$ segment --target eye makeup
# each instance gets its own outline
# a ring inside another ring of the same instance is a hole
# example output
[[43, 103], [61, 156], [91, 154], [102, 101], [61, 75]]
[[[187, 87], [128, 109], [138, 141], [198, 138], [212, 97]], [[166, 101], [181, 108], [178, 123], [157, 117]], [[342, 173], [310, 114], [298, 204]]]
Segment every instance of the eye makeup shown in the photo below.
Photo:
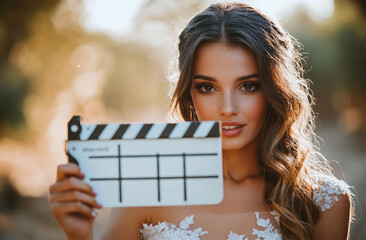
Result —
[[207, 83], [196, 83], [198, 84], [194, 84], [194, 88], [200, 93], [206, 94], [214, 92], [215, 90], [214, 86], [211, 85], [213, 84]]

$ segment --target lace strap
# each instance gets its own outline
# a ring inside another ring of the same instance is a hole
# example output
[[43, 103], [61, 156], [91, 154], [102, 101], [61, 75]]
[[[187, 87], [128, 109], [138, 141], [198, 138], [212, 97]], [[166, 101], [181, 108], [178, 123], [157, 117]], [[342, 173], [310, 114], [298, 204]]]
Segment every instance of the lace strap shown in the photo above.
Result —
[[313, 192], [313, 199], [316, 203], [321, 209], [322, 213], [326, 210], [331, 208], [338, 200], [338, 196], [342, 194], [346, 194], [350, 195], [350, 189], [349, 191], [350, 186], [342, 180], [340, 180], [334, 177], [323, 175], [316, 177], [316, 181], [318, 184], [318, 186], [316, 186]]

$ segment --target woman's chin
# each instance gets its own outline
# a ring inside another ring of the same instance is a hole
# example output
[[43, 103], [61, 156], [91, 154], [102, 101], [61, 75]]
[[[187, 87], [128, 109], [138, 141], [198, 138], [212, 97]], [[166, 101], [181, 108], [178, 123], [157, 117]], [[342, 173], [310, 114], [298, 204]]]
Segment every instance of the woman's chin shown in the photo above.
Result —
[[244, 146], [242, 144], [238, 144], [226, 143], [228, 144], [223, 143], [222, 146], [222, 150], [225, 151], [234, 151], [242, 149]]

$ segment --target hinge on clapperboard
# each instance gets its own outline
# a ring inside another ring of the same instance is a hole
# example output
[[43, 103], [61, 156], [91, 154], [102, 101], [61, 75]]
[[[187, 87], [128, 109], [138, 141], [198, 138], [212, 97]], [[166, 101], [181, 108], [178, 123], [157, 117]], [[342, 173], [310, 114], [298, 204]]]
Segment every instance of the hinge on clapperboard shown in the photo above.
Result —
[[[68, 140], [80, 140], [81, 126], [81, 117], [79, 116], [73, 116], [71, 120], [68, 123]], [[72, 163], [79, 165], [77, 160], [71, 155], [69, 153], [67, 146], [67, 140], [65, 143], [65, 152], [69, 159], [69, 162]]]

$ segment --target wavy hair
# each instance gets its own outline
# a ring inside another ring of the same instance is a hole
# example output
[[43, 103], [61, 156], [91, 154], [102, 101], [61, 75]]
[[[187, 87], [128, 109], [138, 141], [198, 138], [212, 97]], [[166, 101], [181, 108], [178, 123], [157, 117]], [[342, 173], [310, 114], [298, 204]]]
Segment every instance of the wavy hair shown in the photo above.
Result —
[[198, 120], [190, 93], [195, 55], [196, 51], [203, 43], [212, 42], [222, 42], [231, 45], [237, 45], [249, 48], [255, 56], [259, 69], [259, 74], [264, 92], [269, 106], [267, 111], [265, 123], [259, 135], [259, 148], [260, 170], [266, 184], [264, 200], [267, 205], [280, 214], [280, 230], [285, 240], [295, 239], [308, 240], [312, 236], [321, 211], [312, 198], [312, 173], [317, 172], [331, 174], [327, 162], [319, 159], [320, 154], [316, 145], [316, 136], [314, 132], [314, 114], [312, 110], [314, 100], [309, 87], [309, 82], [303, 78], [303, 60], [300, 53], [301, 45], [285, 30], [275, 21], [254, 8], [242, 3], [219, 3], [212, 5], [194, 17], [180, 34], [178, 47], [179, 53], [179, 77], [175, 87], [169, 109], [170, 116], [177, 119], [188, 121], [194, 121]]

